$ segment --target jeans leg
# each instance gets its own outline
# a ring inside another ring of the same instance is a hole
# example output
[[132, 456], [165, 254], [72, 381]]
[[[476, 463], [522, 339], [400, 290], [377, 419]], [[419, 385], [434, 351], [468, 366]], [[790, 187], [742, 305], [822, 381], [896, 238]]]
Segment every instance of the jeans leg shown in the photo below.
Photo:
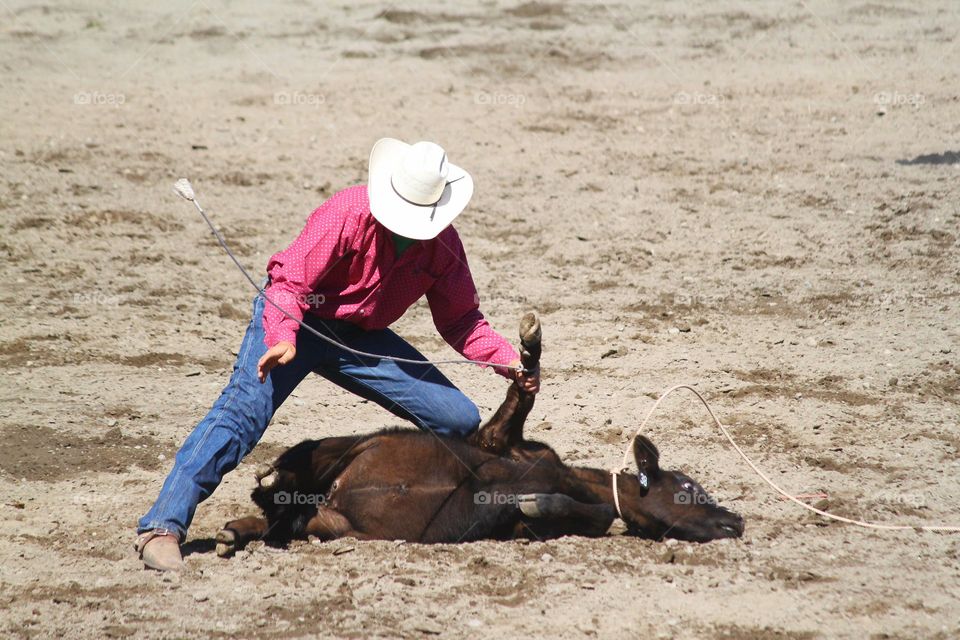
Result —
[[257, 379], [257, 363], [266, 350], [262, 320], [264, 301], [258, 296], [254, 302], [253, 315], [240, 348], [230, 381], [206, 416], [187, 438], [176, 455], [173, 468], [167, 478], [153, 507], [138, 522], [138, 532], [161, 528], [177, 533], [182, 541], [193, 518], [197, 505], [211, 494], [227, 472], [232, 471], [260, 439], [275, 412], [293, 389], [315, 367], [314, 354], [298, 352], [294, 361], [285, 366], [275, 368], [263, 384]]
[[[316, 372], [342, 387], [378, 404], [400, 417], [416, 424], [419, 428], [433, 431], [441, 435], [464, 437], [478, 427], [480, 422], [479, 410], [473, 402], [436, 368], [431, 365], [404, 364], [388, 360], [362, 357], [338, 350], [339, 356], [336, 362], [319, 366]], [[420, 360], [426, 360], [422, 354], [392, 331], [387, 330], [351, 332], [346, 343], [350, 347], [368, 352]]]

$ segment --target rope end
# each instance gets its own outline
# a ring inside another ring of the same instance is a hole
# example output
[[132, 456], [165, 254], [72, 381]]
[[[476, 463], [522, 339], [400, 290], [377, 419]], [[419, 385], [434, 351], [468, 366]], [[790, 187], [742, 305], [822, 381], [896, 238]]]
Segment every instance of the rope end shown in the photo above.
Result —
[[195, 201], [195, 194], [189, 181], [185, 178], [181, 178], [174, 184], [173, 189], [176, 194], [189, 201]]

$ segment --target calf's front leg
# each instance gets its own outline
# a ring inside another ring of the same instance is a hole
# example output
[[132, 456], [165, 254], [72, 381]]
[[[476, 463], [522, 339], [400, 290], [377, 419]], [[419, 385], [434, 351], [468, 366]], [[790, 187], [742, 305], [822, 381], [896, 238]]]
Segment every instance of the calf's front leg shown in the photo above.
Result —
[[594, 537], [603, 535], [608, 530], [616, 516], [614, 508], [604, 503], [594, 504], [580, 502], [565, 494], [555, 493], [551, 494], [542, 493], [538, 494], [525, 494], [517, 496], [519, 509], [529, 520], [524, 519], [518, 524], [517, 531], [523, 537], [534, 537], [549, 538], [567, 535], [580, 535]]
[[229, 557], [237, 551], [242, 550], [250, 541], [264, 538], [270, 529], [267, 520], [261, 517], [252, 516], [228, 522], [216, 536], [216, 554], [221, 557]]

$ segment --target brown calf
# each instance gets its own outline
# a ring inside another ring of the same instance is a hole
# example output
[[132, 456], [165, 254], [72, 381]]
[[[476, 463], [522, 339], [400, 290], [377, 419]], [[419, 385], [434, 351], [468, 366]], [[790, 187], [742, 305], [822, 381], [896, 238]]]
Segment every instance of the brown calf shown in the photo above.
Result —
[[[565, 465], [548, 445], [523, 439], [523, 426], [535, 399], [512, 382], [502, 405], [490, 420], [464, 441], [407, 429], [387, 429], [372, 434], [304, 441], [286, 451], [272, 464], [257, 471], [258, 484], [251, 496], [266, 517], [249, 517], [227, 523], [217, 536], [217, 553], [226, 557], [256, 538], [281, 541], [312, 536], [325, 540], [348, 536], [360, 539], [384, 539], [426, 543], [454, 543], [485, 539], [533, 538], [542, 540], [567, 535], [604, 536], [616, 516], [609, 471]], [[680, 472], [660, 469], [658, 449], [642, 435], [633, 442], [634, 456], [640, 473], [618, 475], [621, 508], [630, 534], [656, 539], [671, 538], [700, 541], [741, 536], [745, 526], [740, 516], [716, 504], [701, 486]], [[526, 368], [538, 367], [541, 349], [539, 322], [532, 313], [521, 321], [522, 360]]]

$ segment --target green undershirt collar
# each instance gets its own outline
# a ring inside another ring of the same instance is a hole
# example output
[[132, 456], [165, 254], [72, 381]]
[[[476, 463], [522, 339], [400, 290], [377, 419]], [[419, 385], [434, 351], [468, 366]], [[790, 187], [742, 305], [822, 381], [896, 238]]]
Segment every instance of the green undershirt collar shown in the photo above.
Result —
[[401, 256], [407, 249], [418, 241], [414, 239], [407, 238], [391, 232], [391, 237], [394, 243], [395, 251], [397, 257]]

